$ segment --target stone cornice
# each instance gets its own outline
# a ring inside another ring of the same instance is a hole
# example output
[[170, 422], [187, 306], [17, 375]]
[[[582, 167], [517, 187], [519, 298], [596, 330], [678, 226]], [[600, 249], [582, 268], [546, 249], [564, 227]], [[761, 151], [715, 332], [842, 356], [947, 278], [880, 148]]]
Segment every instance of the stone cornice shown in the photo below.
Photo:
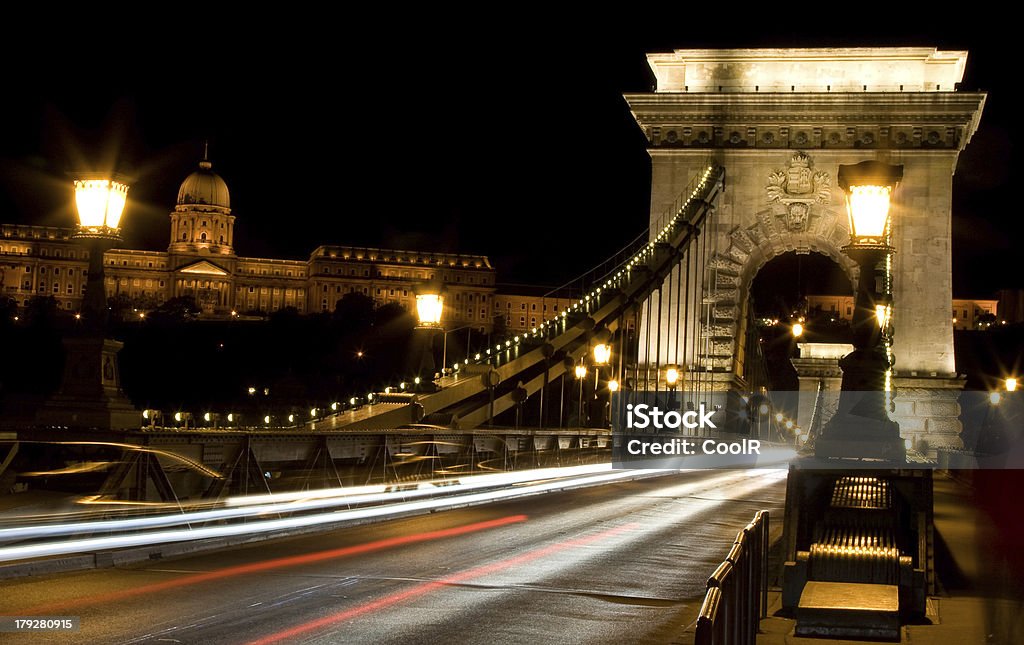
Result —
[[652, 148], [866, 148], [926, 148], [962, 150], [977, 128], [987, 95], [983, 93], [939, 92], [866, 92], [860, 93], [713, 93], [629, 94], [625, 97], [635, 118], [645, 133]]

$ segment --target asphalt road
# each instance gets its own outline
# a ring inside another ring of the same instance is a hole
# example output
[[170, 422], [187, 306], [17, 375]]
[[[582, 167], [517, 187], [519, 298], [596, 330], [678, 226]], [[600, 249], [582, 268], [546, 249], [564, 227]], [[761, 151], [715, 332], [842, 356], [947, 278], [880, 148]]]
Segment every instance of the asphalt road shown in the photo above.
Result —
[[724, 557], [737, 532], [762, 507], [780, 519], [785, 493], [785, 471], [702, 471], [551, 494], [357, 527], [136, 567], [0, 581], [0, 615], [78, 616], [82, 626], [77, 633], [0, 634], [2, 643], [472, 643], [501, 644], [685, 642], [683, 631], [698, 612], [707, 576]]

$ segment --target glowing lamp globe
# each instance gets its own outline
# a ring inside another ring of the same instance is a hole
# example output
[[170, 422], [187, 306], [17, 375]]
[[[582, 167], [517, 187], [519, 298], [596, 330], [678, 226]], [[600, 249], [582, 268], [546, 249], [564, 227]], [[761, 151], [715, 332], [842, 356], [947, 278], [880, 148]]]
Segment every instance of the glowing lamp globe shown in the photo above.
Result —
[[416, 295], [416, 303], [418, 316], [420, 325], [430, 327], [439, 326], [442, 318], [444, 298], [442, 294], [438, 293], [422, 293]]
[[595, 345], [593, 351], [594, 363], [597, 365], [607, 365], [610, 360], [612, 350], [610, 345], [602, 343]]
[[893, 190], [902, 178], [903, 170], [902, 166], [891, 165], [876, 161], [866, 161], [853, 165], [839, 165], [838, 182], [845, 193], [852, 244], [857, 245], [869, 244], [880, 245], [884, 244], [889, 230], [889, 218], [890, 198]]
[[670, 366], [666, 368], [665, 376], [665, 380], [668, 385], [674, 387], [678, 383], [680, 376], [679, 369], [675, 366]]
[[120, 237], [120, 222], [126, 205], [128, 184], [122, 180], [94, 175], [84, 175], [74, 181], [76, 209], [79, 221], [76, 237]]

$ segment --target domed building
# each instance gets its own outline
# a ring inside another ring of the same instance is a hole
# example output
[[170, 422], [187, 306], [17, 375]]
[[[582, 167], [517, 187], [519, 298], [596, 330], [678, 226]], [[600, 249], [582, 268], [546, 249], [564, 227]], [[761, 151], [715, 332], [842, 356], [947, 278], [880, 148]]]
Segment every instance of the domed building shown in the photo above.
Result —
[[[346, 293], [359, 293], [373, 298], [377, 306], [396, 302], [415, 312], [415, 287], [422, 282], [438, 280], [446, 284], [445, 324], [490, 330], [494, 315], [507, 313], [494, 298], [495, 273], [486, 256], [341, 246], [320, 246], [305, 260], [238, 257], [233, 244], [236, 217], [232, 213], [228, 183], [213, 170], [207, 153], [180, 185], [170, 219], [169, 245], [166, 252], [112, 248], [104, 256], [107, 296], [127, 298], [142, 312], [173, 297], [192, 296], [208, 318], [266, 314], [290, 306], [302, 313], [330, 312]], [[0, 290], [24, 307], [32, 296], [53, 296], [62, 310], [79, 311], [87, 280], [87, 251], [72, 239], [73, 228], [0, 224], [0, 267], [11, 270], [0, 271]], [[524, 326], [526, 322], [526, 305], [522, 303]], [[134, 226], [129, 212], [127, 226]]]
[[234, 255], [232, 246], [234, 218], [231, 214], [229, 190], [225, 181], [217, 174], [212, 171], [212, 164], [204, 154], [204, 158], [199, 164], [199, 168], [185, 179], [179, 188], [175, 210], [171, 214], [171, 239], [168, 251], [172, 253], [192, 253], [201, 252], [223, 255]]

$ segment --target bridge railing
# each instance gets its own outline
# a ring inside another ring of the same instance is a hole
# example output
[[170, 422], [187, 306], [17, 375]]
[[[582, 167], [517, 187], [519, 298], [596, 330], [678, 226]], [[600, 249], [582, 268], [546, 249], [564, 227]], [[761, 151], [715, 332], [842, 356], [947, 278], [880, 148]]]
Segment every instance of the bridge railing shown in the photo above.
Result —
[[707, 581], [707, 591], [696, 625], [696, 645], [755, 645], [760, 619], [767, 614], [767, 573], [769, 542], [769, 512], [759, 511], [751, 522], [739, 532], [727, 557]]

